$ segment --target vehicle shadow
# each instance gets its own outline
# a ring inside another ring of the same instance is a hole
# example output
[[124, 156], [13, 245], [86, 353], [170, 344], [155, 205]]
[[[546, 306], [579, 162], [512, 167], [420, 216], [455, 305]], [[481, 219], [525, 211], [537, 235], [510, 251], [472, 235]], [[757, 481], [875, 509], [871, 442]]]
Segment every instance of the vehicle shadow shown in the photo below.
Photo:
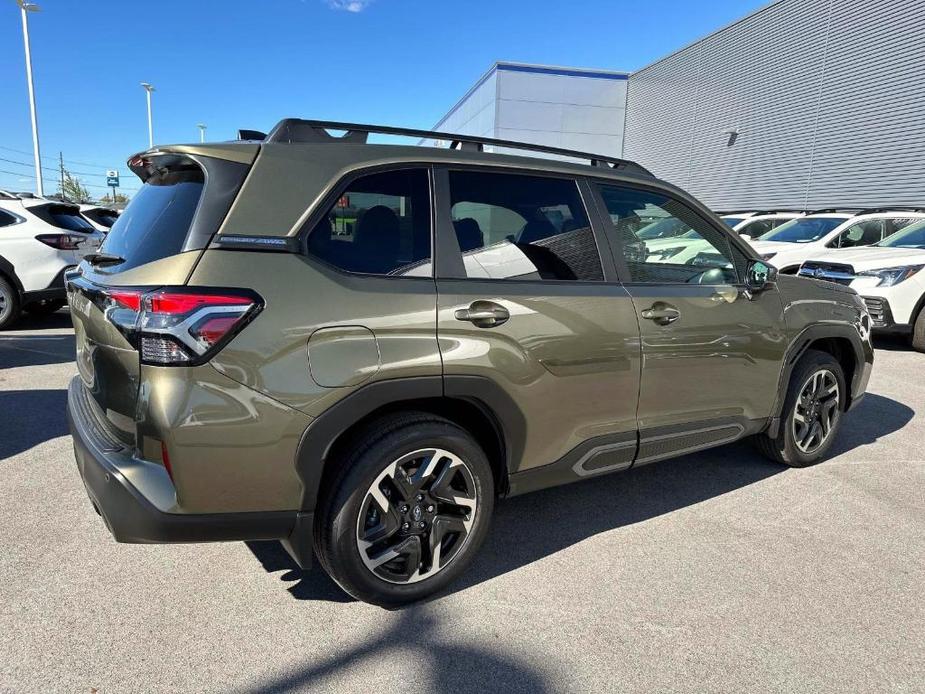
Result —
[[[417, 605], [395, 613], [381, 632], [356, 646], [254, 687], [240, 690], [244, 692], [281, 694], [286, 692], [319, 690], [327, 680], [329, 689], [336, 690], [337, 676], [346, 670], [358, 671], [366, 663], [380, 670], [402, 662], [414, 662], [415, 682], [426, 681], [426, 691], [436, 694], [455, 694], [459, 692], [498, 691], [521, 691], [541, 694], [554, 689], [537, 669], [516, 656], [502, 652], [498, 643], [465, 643], [451, 638], [450, 634], [460, 634], [459, 630], [449, 628], [425, 605]], [[413, 688], [420, 689], [422, 685], [409, 683]], [[376, 671], [378, 682], [383, 675]]]
[[350, 602], [354, 600], [337, 586], [337, 585], [317, 564], [312, 570], [306, 571], [301, 570], [278, 540], [270, 541], [246, 541], [245, 544], [260, 562], [264, 570], [270, 573], [281, 571], [280, 580], [290, 584], [287, 589], [297, 600], [316, 600], [334, 602]]
[[45, 315], [37, 315], [26, 312], [22, 313], [18, 321], [14, 324], [12, 329], [17, 330], [40, 330], [60, 328], [69, 328], [73, 326], [69, 309], [65, 307], [53, 313]]
[[916, 412], [908, 405], [874, 393], [868, 393], [860, 403], [850, 412], [845, 417], [829, 455], [835, 456], [865, 445], [875, 443], [878, 439], [902, 428], [915, 416]]
[[0, 461], [27, 450], [43, 442], [66, 435], [68, 431], [66, 419], [67, 393], [63, 388], [58, 390], [26, 390], [0, 391]]
[[34, 335], [0, 334], [0, 370], [19, 367], [63, 363], [75, 361], [75, 339], [73, 334]]
[[908, 336], [898, 335], [884, 334], [882, 335], [874, 335], [873, 340], [873, 344], [876, 350], [910, 352], [915, 353]]
[[[471, 566], [451, 588], [451, 592], [459, 591], [525, 566], [595, 535], [673, 512], [764, 480], [787, 469], [762, 457], [747, 440], [729, 445], [641, 467], [622, 474], [609, 475], [502, 501], [497, 505], [488, 538]], [[905, 426], [915, 413], [903, 403], [875, 394], [869, 394], [854, 410], [846, 415], [832, 456], [873, 442]], [[247, 543], [268, 572], [285, 571], [281, 579], [294, 583], [287, 589], [297, 600], [349, 600], [319, 567], [307, 572], [300, 571], [278, 542]]]

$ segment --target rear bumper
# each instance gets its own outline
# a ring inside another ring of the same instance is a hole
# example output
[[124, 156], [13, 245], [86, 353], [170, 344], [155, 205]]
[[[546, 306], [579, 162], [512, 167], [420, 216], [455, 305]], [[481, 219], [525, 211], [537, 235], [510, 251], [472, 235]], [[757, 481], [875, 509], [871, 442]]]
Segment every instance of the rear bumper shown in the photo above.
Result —
[[[297, 524], [296, 511], [256, 512], [220, 514], [188, 514], [165, 512], [138, 488], [163, 488], [165, 472], [161, 466], [136, 460], [126, 449], [114, 450], [114, 446], [107, 445], [105, 437], [81, 403], [84, 386], [76, 376], [70, 384], [68, 396], [68, 421], [74, 444], [76, 462], [89, 497], [117, 541], [132, 543], [174, 543], [249, 540], [289, 540]], [[311, 518], [302, 518], [301, 522], [311, 528]]]
[[66, 272], [73, 270], [75, 266], [68, 266], [61, 269], [46, 289], [23, 292], [23, 303], [31, 303], [39, 301], [56, 300], [66, 300], [66, 292], [64, 278]]

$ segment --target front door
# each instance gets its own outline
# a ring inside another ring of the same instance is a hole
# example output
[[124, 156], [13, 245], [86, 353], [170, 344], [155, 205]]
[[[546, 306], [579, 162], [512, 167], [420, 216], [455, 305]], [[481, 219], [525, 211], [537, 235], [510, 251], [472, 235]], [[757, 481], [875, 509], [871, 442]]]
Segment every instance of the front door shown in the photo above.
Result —
[[438, 171], [437, 206], [438, 251], [444, 254], [438, 261], [438, 337], [448, 392], [456, 377], [484, 377], [500, 386], [520, 415], [525, 431], [513, 438], [516, 448], [510, 457], [511, 473], [557, 464], [563, 475], [592, 475], [631, 466], [636, 450], [636, 409], [639, 384], [640, 353], [637, 322], [631, 298], [616, 278], [612, 257], [599, 253], [607, 244], [600, 231], [592, 228], [583, 198], [591, 190], [574, 179], [470, 168]]
[[[781, 365], [787, 343], [783, 327], [781, 299], [775, 286], [755, 295], [748, 295], [742, 283], [747, 257], [731, 240], [729, 231], [699, 215], [689, 205], [659, 192], [601, 183], [597, 185], [598, 200], [613, 223], [611, 238], [616, 261], [639, 318], [643, 360], [638, 415], [640, 431], [640, 446], [637, 465], [739, 438], [766, 423], [776, 398]], [[667, 240], [646, 243], [643, 228], [666, 218], [678, 218], [690, 229], [687, 233]]]

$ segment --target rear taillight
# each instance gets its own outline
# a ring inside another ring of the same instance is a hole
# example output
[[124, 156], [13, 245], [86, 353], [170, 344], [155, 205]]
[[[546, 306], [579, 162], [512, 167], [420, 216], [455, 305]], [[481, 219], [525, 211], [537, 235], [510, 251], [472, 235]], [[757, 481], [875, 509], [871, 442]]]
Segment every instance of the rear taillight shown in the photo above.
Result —
[[35, 237], [35, 239], [46, 245], [59, 250], [78, 250], [78, 244], [84, 241], [84, 237], [65, 234], [40, 234]]
[[104, 290], [106, 318], [120, 330], [139, 351], [142, 363], [157, 365], [194, 365], [204, 363], [216, 353], [259, 312], [264, 304], [259, 296], [252, 291], [200, 288], [164, 288], [153, 290], [133, 288], [113, 288]]

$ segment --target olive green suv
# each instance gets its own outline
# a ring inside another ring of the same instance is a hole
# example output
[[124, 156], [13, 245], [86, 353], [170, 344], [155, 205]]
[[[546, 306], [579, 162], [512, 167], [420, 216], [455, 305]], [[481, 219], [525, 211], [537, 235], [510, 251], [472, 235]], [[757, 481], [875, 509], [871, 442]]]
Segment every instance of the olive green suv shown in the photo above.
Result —
[[[155, 147], [128, 160], [144, 184], [100, 248], [67, 277], [67, 292], [76, 333], [78, 373], [69, 388], [69, 416], [79, 469], [92, 502], [118, 542], [167, 542], [280, 539], [301, 568], [314, 557], [351, 596], [386, 606], [417, 600], [439, 590], [463, 572], [485, 537], [496, 499], [598, 476], [752, 436], [772, 459], [795, 467], [811, 464], [829, 451], [844, 413], [863, 396], [872, 366], [869, 314], [853, 289], [777, 273], [705, 206], [632, 162], [533, 145], [404, 129], [284, 119], [267, 135], [249, 130], [232, 143]], [[647, 246], [643, 229], [673, 217], [698, 232], [696, 252], [675, 254]], [[420, 137], [435, 146], [367, 144], [368, 134]]]

